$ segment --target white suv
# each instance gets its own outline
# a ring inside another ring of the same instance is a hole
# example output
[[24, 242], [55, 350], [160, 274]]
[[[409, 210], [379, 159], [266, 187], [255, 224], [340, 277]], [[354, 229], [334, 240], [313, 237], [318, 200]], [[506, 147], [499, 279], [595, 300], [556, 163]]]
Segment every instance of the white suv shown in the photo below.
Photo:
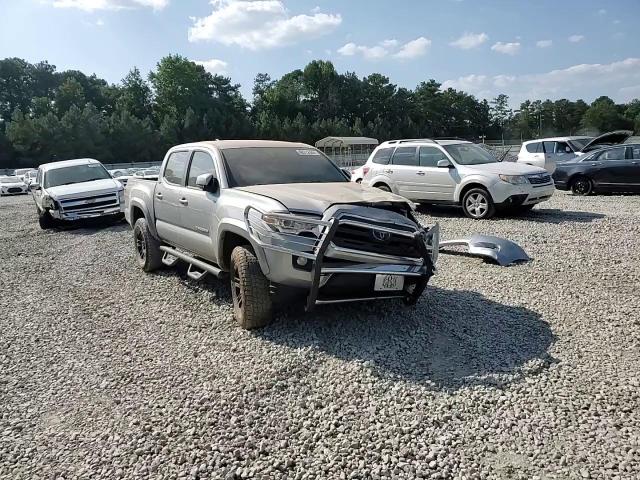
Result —
[[542, 168], [510, 162], [500, 162], [482, 147], [473, 143], [459, 140], [439, 140], [422, 139], [418, 140], [397, 140], [385, 142], [375, 149], [363, 168], [364, 177], [362, 183], [401, 195], [418, 203], [460, 205], [467, 216], [474, 219], [484, 219], [492, 217], [498, 208], [527, 211], [537, 204], [548, 199], [553, 195], [555, 188], [550, 174]]

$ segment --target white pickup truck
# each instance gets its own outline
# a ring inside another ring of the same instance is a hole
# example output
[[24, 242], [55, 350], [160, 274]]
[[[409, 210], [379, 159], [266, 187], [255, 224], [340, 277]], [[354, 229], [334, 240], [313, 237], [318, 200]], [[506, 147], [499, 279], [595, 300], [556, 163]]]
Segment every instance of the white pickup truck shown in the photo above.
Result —
[[121, 183], [113, 179], [106, 169], [99, 161], [92, 159], [78, 159], [50, 163], [39, 166], [36, 180], [30, 184], [29, 188], [32, 192], [38, 214], [40, 227], [44, 229], [52, 228], [58, 221], [71, 221], [99, 217], [116, 218], [122, 216], [123, 194], [124, 188]]
[[167, 153], [158, 180], [131, 178], [125, 192], [125, 217], [132, 227], [137, 263], [146, 271], [152, 271], [164, 265], [171, 266], [181, 259], [189, 264], [188, 276], [196, 280], [207, 274], [218, 276], [229, 273], [235, 318], [244, 329], [263, 327], [272, 319], [272, 293], [283, 286], [300, 291], [306, 298], [307, 310], [319, 304], [399, 298], [410, 304], [416, 303], [434, 273], [439, 247], [439, 230], [437, 225], [425, 228], [413, 217], [411, 202], [402, 197], [351, 182], [346, 174], [316, 148], [300, 143], [237, 140], [205, 142], [176, 146]]

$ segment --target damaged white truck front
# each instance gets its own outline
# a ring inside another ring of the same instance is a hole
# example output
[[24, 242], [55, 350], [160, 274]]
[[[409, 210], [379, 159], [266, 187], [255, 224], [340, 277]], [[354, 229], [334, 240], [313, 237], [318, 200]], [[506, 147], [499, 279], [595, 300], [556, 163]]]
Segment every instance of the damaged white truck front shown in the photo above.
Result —
[[188, 275], [197, 280], [204, 275], [229, 276], [235, 318], [245, 329], [265, 326], [272, 318], [272, 296], [281, 286], [300, 291], [305, 297], [307, 311], [320, 304], [398, 298], [410, 305], [417, 301], [434, 273], [439, 249], [439, 229], [437, 225], [425, 228], [414, 218], [412, 203], [400, 196], [350, 182], [348, 176], [321, 152], [305, 144], [267, 141], [216, 141], [183, 145], [172, 148], [165, 157], [158, 180], [131, 179], [125, 193], [125, 216], [133, 228], [137, 261], [146, 272], [183, 260], [189, 264]]

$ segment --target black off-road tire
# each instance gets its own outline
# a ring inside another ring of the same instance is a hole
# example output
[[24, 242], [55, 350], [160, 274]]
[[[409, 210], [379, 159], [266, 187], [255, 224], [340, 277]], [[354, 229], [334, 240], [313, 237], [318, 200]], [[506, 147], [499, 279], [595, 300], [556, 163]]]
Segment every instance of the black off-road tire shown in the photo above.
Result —
[[593, 186], [593, 182], [588, 178], [584, 176], [578, 176], [571, 181], [570, 188], [573, 195], [580, 196], [587, 196], [592, 194], [594, 189]]
[[163, 254], [160, 249], [161, 243], [150, 233], [146, 218], [139, 218], [135, 223], [133, 230], [134, 244], [136, 259], [139, 266], [146, 272], [151, 272], [159, 269], [162, 265], [162, 260]]
[[53, 228], [56, 226], [55, 219], [46, 211], [42, 212], [39, 212], [38, 215], [39, 225], [42, 230], [45, 230]]
[[239, 246], [232, 251], [230, 265], [230, 281], [233, 301], [234, 317], [241, 327], [248, 330], [261, 328], [271, 323], [273, 312], [273, 306], [270, 291], [270, 283], [263, 273], [256, 257], [247, 247]]
[[479, 188], [473, 188], [466, 192], [462, 200], [462, 207], [463, 211], [467, 217], [477, 220], [489, 219], [495, 215], [495, 205], [488, 191], [483, 188], [477, 187]]

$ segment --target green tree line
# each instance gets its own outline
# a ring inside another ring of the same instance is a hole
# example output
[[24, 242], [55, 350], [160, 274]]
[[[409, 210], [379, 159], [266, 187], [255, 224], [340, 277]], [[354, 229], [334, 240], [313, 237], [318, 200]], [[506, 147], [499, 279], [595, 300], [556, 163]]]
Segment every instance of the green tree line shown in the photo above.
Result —
[[379, 139], [427, 137], [502, 138], [526, 139], [557, 134], [596, 133], [620, 128], [640, 130], [640, 99], [619, 105], [604, 95], [590, 104], [580, 100], [539, 100], [523, 102], [518, 110], [510, 109], [507, 95], [500, 95], [491, 101], [480, 100], [462, 91], [443, 87], [433, 79], [421, 83], [412, 90], [392, 84], [389, 78], [377, 73], [361, 78], [351, 72], [339, 74], [331, 62], [314, 61], [275, 80], [265, 73], [256, 75], [251, 102], [242, 97], [239, 86], [226, 77], [209, 73], [202, 67], [176, 54], [162, 59], [146, 77], [135, 67], [119, 84], [110, 84], [103, 79], [74, 70], [60, 71], [47, 62], [33, 64], [18, 58], [0, 59], [0, 168], [31, 166], [55, 160], [83, 157], [97, 158], [106, 163], [159, 161], [167, 148], [174, 144], [205, 139], [266, 138], [312, 143], [326, 136], [369, 136]]

